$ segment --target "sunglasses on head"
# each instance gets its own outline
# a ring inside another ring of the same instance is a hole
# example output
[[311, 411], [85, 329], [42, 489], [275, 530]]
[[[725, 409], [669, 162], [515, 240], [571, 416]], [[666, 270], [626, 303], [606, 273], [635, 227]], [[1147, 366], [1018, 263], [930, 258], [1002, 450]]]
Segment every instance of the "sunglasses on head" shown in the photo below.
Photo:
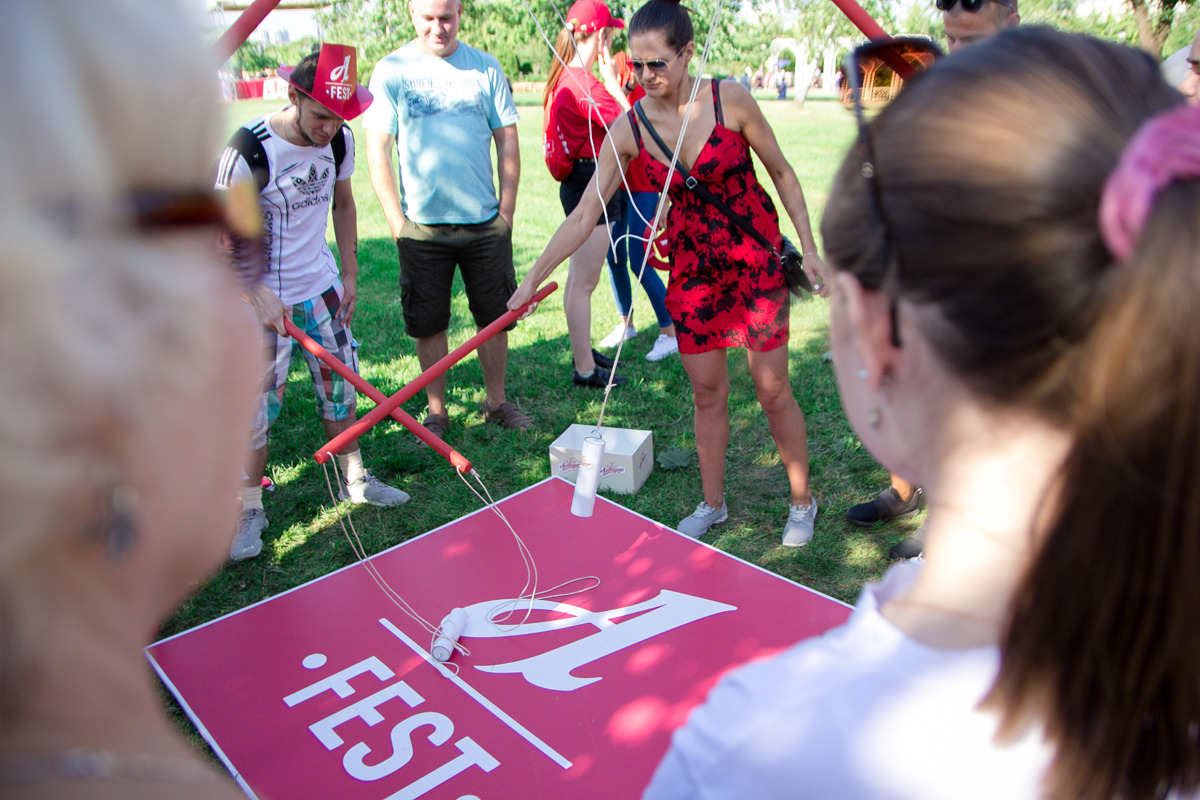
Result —
[[682, 47], [675, 55], [668, 59], [662, 59], [640, 60], [631, 58], [627, 61], [635, 75], [640, 74], [643, 69], [647, 68], [656, 73], [664, 73], [670, 63], [682, 53]]
[[889, 296], [891, 320], [891, 339], [894, 346], [901, 347], [897, 311], [900, 262], [893, 244], [890, 225], [884, 208], [880, 177], [870, 130], [866, 123], [863, 107], [864, 102], [890, 101], [903, 88], [904, 82], [931, 64], [943, 53], [931, 40], [921, 37], [894, 37], [869, 43], [855, 49], [845, 59], [844, 72], [849, 82], [849, 90], [858, 126], [858, 147], [862, 155], [860, 174], [867, 183], [869, 201], [882, 233], [885, 262], [881, 287]]
[[[976, 12], [980, 10], [988, 0], [961, 0], [963, 10], [969, 12]], [[936, 9], [943, 11], [950, 11], [959, 0], [935, 0]], [[1013, 11], [1015, 11], [1014, 6], [1006, 0], [990, 0]]]

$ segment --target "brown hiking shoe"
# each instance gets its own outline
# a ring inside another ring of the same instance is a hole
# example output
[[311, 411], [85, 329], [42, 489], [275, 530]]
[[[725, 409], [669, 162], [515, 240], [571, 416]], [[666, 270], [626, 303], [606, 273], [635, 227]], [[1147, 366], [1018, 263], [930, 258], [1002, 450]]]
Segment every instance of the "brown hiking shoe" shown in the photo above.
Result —
[[421, 424], [440, 439], [444, 439], [449, 426], [450, 421], [448, 415], [444, 414], [438, 414], [428, 413]]
[[489, 422], [497, 423], [503, 427], [525, 431], [531, 430], [534, 426], [533, 420], [522, 412], [512, 402], [503, 402], [495, 409], [484, 407], [485, 419]]

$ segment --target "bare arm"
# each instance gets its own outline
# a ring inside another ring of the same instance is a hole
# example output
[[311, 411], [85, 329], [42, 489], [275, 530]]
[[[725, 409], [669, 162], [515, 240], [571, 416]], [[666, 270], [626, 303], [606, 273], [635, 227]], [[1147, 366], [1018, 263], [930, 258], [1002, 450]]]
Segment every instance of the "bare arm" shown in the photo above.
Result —
[[335, 314], [343, 326], [349, 326], [354, 314], [357, 295], [357, 277], [359, 270], [357, 259], [357, 230], [356, 207], [351, 184], [351, 179], [335, 181], [332, 215], [336, 244], [339, 252], [341, 278], [344, 288], [343, 298]]
[[781, 151], [773, 131], [763, 115], [758, 104], [746, 89], [738, 84], [726, 81], [720, 84], [721, 98], [726, 124], [735, 123], [729, 127], [739, 130], [759, 158], [769, 174], [783, 205], [797, 232], [805, 270], [820, 295], [827, 296], [824, 261], [820, 257], [813, 233], [802, 188], [793, 169]]
[[499, 214], [512, 228], [517, 192], [520, 174], [520, 159], [517, 127], [513, 125], [492, 130], [497, 150], [497, 163], [499, 190]]
[[628, 122], [623, 118], [611, 129], [610, 138], [614, 146], [605, 145], [601, 150], [596, 171], [585, 190], [579, 203], [551, 238], [545, 250], [530, 269], [507, 304], [510, 309], [515, 310], [528, 303], [537, 289], [561, 263], [573, 255], [592, 233], [605, 205], [622, 183], [623, 176], [630, 160], [636, 153], [636, 145]]
[[365, 133], [368, 168], [372, 186], [386, 219], [393, 239], [399, 238], [405, 219], [401, 206], [395, 171], [392, 162], [392, 154], [395, 149], [396, 135], [367, 129]]

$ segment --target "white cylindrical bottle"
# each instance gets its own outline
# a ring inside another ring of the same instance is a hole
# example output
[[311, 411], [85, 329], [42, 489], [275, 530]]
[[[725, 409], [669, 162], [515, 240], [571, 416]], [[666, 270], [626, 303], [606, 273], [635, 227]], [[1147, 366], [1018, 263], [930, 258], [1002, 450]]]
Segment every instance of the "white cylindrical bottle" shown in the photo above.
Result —
[[467, 612], [461, 608], [455, 608], [442, 620], [438, 634], [431, 649], [434, 659], [440, 662], [447, 662], [454, 653], [456, 644], [468, 622]]
[[571, 508], [571, 514], [581, 517], [591, 517], [600, 478], [600, 471], [605, 449], [604, 439], [597, 433], [584, 439], [581, 450], [580, 463]]

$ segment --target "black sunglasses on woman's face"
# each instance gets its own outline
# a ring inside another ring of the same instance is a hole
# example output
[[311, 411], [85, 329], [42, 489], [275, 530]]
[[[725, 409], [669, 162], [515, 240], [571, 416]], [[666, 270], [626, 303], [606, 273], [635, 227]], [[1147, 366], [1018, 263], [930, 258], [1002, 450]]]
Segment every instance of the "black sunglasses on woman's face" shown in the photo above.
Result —
[[635, 74], [639, 74], [645, 67], [656, 73], [661, 73], [665, 71], [670, 62], [679, 56], [683, 48], [681, 48], [675, 55], [668, 59], [639, 60], [630, 58], [628, 62]]

